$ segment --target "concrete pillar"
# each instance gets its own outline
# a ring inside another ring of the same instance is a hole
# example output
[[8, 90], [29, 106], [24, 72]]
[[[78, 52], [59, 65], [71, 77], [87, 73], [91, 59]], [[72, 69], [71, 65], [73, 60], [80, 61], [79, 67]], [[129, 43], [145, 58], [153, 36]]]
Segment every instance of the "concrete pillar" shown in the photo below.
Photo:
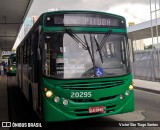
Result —
[[133, 41], [132, 39], [128, 39], [129, 47], [130, 58], [132, 71], [133, 79], [135, 76], [135, 72], [134, 59], [134, 54]]

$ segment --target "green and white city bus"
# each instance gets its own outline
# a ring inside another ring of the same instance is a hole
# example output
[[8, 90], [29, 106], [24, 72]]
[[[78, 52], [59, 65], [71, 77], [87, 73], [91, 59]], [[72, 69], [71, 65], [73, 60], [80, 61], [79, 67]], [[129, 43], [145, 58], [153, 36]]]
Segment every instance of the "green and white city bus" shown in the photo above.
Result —
[[43, 121], [48, 121], [46, 122], [72, 120], [96, 117], [119, 114], [134, 111], [134, 93], [132, 83], [132, 77], [129, 56], [129, 49], [126, 26], [126, 21], [124, 17], [118, 15], [94, 11], [56, 11], [54, 12], [47, 12], [42, 14], [29, 32], [17, 48], [17, 71], [16, 75], [19, 86], [24, 94], [26, 98]]
[[16, 55], [14, 52], [12, 55], [11, 53], [8, 59], [7, 73], [8, 77], [10, 75], [16, 75]]

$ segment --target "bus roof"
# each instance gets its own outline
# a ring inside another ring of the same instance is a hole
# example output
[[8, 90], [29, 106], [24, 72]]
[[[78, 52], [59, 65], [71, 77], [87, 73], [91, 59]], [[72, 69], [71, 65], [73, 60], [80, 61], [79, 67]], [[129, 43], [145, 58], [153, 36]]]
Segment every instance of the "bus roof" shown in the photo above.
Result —
[[75, 12], [80, 13], [94, 13], [108, 15], [113, 15], [120, 18], [124, 19], [126, 18], [120, 15], [115, 14], [106, 12], [102, 11], [104, 12], [100, 11], [88, 10], [58, 10], [58, 11], [44, 12], [41, 16], [43, 15], [57, 13], [71, 13]]

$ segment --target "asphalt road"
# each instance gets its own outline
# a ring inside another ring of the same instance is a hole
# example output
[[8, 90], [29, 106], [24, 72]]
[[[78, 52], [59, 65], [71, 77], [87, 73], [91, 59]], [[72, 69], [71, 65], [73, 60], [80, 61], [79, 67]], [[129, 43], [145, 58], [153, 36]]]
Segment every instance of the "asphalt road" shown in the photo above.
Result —
[[[139, 90], [135, 90], [135, 111], [131, 113], [122, 114], [105, 117], [75, 121], [56, 123], [48, 124], [44, 126], [42, 123], [42, 128], [48, 130], [49, 128], [55, 130], [59, 129], [72, 130], [70, 129], [88, 130], [92, 129], [93, 130], [160, 130], [160, 125], [159, 123], [159, 127], [135, 127], [137, 126], [129, 127], [120, 127], [120, 123], [124, 121], [128, 121], [126, 122], [131, 124], [130, 125], [136, 121], [141, 125], [146, 124], [144, 121], [149, 121], [149, 123], [154, 123], [151, 121], [160, 121], [160, 95], [153, 93], [143, 91]], [[18, 87], [17, 87], [14, 76], [9, 76], [7, 80], [8, 92], [9, 113], [9, 120], [12, 122], [20, 123], [37, 122], [41, 122], [36, 113], [32, 110], [28, 104], [28, 103]], [[107, 125], [108, 123], [112, 124], [113, 122], [113, 125], [115, 121], [117, 123], [119, 127], [108, 127]], [[17, 127], [14, 127], [9, 129], [13, 130], [22, 130], [25, 128]], [[30, 128], [26, 128], [24, 129], [28, 129]]]

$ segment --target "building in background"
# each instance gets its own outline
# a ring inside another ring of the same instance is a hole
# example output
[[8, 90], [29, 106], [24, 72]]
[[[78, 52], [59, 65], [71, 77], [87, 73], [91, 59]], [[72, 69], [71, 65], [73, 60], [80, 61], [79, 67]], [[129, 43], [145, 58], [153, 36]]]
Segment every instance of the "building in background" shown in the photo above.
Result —
[[145, 48], [144, 40], [143, 39], [141, 40], [137, 40], [133, 41], [133, 49], [136, 50], [144, 50]]
[[26, 18], [22, 26], [17, 38], [15, 43], [12, 49], [12, 50], [16, 50], [17, 47], [23, 39], [27, 34], [32, 27], [34, 25], [38, 18], [38, 16], [34, 16], [30, 17], [26, 17]]
[[135, 24], [135, 22], [129, 22], [128, 25], [130, 26], [134, 26]]
[[34, 23], [38, 20], [38, 16], [32, 16], [33, 20], [33, 24]]
[[[39, 16], [33, 16], [29, 17], [26, 17], [26, 18], [22, 26], [17, 38], [13, 47], [12, 50], [16, 50], [17, 47], [26, 35], [32, 27], [36, 21], [37, 21]], [[47, 10], [48, 12], [57, 11], [60, 9], [58, 8], [52, 8]]]
[[24, 35], [23, 39], [29, 31], [37, 20], [38, 18], [38, 16], [34, 16], [30, 17], [27, 17], [24, 22], [24, 29], [22, 30], [22, 34], [24, 30]]

